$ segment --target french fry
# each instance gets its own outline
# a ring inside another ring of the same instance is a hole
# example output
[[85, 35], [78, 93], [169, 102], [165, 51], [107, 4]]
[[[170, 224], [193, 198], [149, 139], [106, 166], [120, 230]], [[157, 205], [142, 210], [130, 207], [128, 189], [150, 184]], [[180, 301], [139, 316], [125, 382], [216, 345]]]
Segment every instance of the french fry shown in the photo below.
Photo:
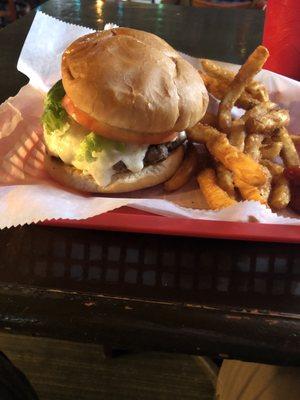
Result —
[[226, 69], [222, 67], [218, 64], [210, 60], [206, 59], [201, 59], [201, 64], [206, 74], [216, 79], [223, 80], [229, 84], [231, 83], [235, 76], [235, 73]]
[[208, 75], [201, 73], [202, 78], [207, 89], [209, 93], [213, 95], [216, 98], [220, 100], [224, 97], [225, 94], [228, 90], [228, 84], [224, 82], [219, 81], [216, 79]]
[[220, 135], [220, 132], [219, 132], [214, 128], [208, 125], [202, 124], [204, 123], [199, 122], [192, 128], [186, 130], [187, 136], [190, 141], [198, 143], [206, 143], [210, 140], [216, 136]]
[[292, 139], [289, 134], [287, 130], [284, 128], [280, 128], [282, 129], [279, 129], [277, 134], [276, 139], [282, 142], [282, 148], [281, 155], [284, 162], [285, 166], [289, 167], [292, 166], [299, 166], [300, 164], [300, 159]]
[[233, 172], [243, 180], [246, 182], [255, 186], [260, 185], [265, 183], [265, 177], [261, 167], [254, 160], [231, 145], [225, 135], [220, 133], [219, 131], [209, 126], [199, 123], [191, 129], [187, 130], [187, 133], [189, 140], [202, 143], [206, 143], [210, 153], [228, 169]]
[[217, 128], [218, 124], [218, 120], [216, 115], [212, 113], [207, 111], [201, 120], [201, 123], [207, 125], [209, 125], [213, 127]]
[[237, 100], [235, 104], [236, 106], [245, 110], [249, 110], [256, 106], [260, 103], [257, 99], [253, 98], [249, 93], [244, 91]]
[[258, 46], [242, 66], [233, 80], [230, 85], [229, 90], [220, 103], [218, 115], [219, 121], [219, 126], [224, 133], [229, 133], [232, 123], [231, 111], [238, 98], [240, 97], [242, 93], [245, 88], [253, 78], [262, 68], [269, 55], [268, 50], [262, 46]]
[[[227, 69], [222, 67], [218, 64], [210, 60], [202, 59], [201, 63], [205, 73], [214, 78], [225, 82], [229, 85], [235, 77], [235, 73]], [[266, 87], [260, 82], [255, 81], [251, 81], [246, 87], [246, 92], [252, 96], [252, 97], [260, 102], [269, 101], [269, 96]]]
[[264, 145], [262, 145], [260, 149], [261, 155], [262, 158], [265, 159], [272, 160], [277, 157], [278, 157], [281, 151], [282, 147], [282, 142], [274, 142], [272, 141], [271, 143]]
[[252, 97], [261, 102], [264, 102], [269, 100], [269, 96], [266, 87], [260, 82], [256, 81], [252, 81], [247, 85], [246, 90]]
[[260, 103], [254, 107], [250, 110], [247, 111], [242, 117], [242, 118], [245, 122], [250, 120], [253, 119], [257, 119], [268, 113], [268, 112], [273, 110], [278, 107], [275, 103], [268, 101]]
[[197, 178], [198, 183], [201, 190], [205, 198], [208, 205], [210, 209], [216, 210], [221, 209], [227, 207], [236, 203], [236, 201], [230, 197], [227, 193], [218, 186], [217, 183], [216, 175], [213, 169], [207, 168], [200, 172]]
[[240, 151], [236, 148], [230, 144], [227, 138], [224, 134], [220, 134], [212, 137], [206, 144], [211, 154], [228, 169], [234, 173], [237, 177], [246, 183], [250, 185], [257, 186], [263, 185], [266, 181], [266, 177], [264, 173], [263, 168], [250, 157]]
[[290, 188], [287, 179], [282, 175], [280, 175], [280, 176], [274, 183], [271, 193], [269, 201], [271, 207], [278, 210], [286, 208], [290, 202], [291, 196]]
[[186, 184], [192, 177], [192, 176], [196, 175], [199, 165], [199, 156], [197, 151], [195, 147], [192, 143], [189, 143], [187, 147], [185, 158], [180, 166], [173, 176], [167, 181], [164, 184], [164, 189], [169, 192], [174, 191], [180, 188]]
[[267, 167], [264, 167], [264, 171], [267, 178], [266, 183], [260, 187], [260, 194], [262, 198], [266, 202], [268, 201], [271, 191], [272, 179], [273, 177], [271, 173]]
[[273, 180], [276, 180], [276, 178], [283, 174], [284, 168], [283, 166], [272, 161], [268, 159], [262, 159], [261, 162], [262, 165], [266, 167], [267, 167], [273, 178]]
[[244, 120], [241, 118], [240, 119], [234, 120], [232, 124], [232, 128], [230, 133], [228, 136], [230, 144], [236, 147], [239, 151], [244, 151], [245, 143], [246, 132], [245, 131], [245, 124]]
[[[187, 132], [189, 140], [205, 144], [210, 154], [214, 157], [216, 172], [211, 169], [206, 169], [199, 174], [197, 179], [211, 209], [220, 209], [235, 200], [238, 189], [243, 199], [255, 200], [279, 210], [285, 208], [289, 203], [291, 195], [288, 181], [284, 175], [284, 167], [300, 166], [300, 158], [294, 145], [300, 146], [300, 135], [290, 135], [286, 128], [290, 121], [289, 112], [269, 100], [269, 95], [265, 86], [252, 78], [260, 71], [269, 55], [268, 50], [260, 45], [250, 56], [237, 74], [210, 60], [201, 60], [204, 80], [209, 92], [220, 101], [217, 117], [208, 113], [204, 116], [203, 120]], [[246, 110], [245, 114], [237, 120], [232, 120], [231, 111], [234, 105]], [[283, 159], [283, 164], [275, 162], [279, 156]]]
[[[214, 78], [206, 74], [200, 73], [207, 89], [209, 93], [213, 95], [216, 99], [222, 100], [225, 95], [229, 90], [229, 84], [223, 81]], [[249, 93], [244, 91], [236, 101], [236, 106], [243, 109], [248, 110], [252, 108], [260, 103], [258, 100], [253, 98]]]
[[268, 159], [262, 159], [261, 162], [268, 169], [272, 176], [273, 186], [268, 200], [271, 207], [278, 210], [286, 208], [290, 202], [291, 196], [289, 184], [287, 180], [283, 174], [284, 170], [283, 166]]
[[251, 134], [246, 137], [245, 142], [245, 153], [249, 155], [253, 160], [258, 161], [259, 161], [261, 157], [261, 153], [260, 148], [263, 140], [263, 136], [259, 134]]
[[288, 125], [290, 121], [289, 112], [283, 109], [278, 110], [272, 110], [265, 114], [255, 118], [250, 118], [246, 120], [246, 129], [249, 134], [261, 134], [268, 135], [272, 134], [275, 130]]
[[237, 198], [236, 197], [235, 192], [235, 188], [233, 182], [232, 172], [225, 168], [221, 163], [217, 163], [216, 168], [217, 175], [217, 179], [219, 186], [233, 199]]
[[260, 190], [256, 187], [249, 184], [243, 181], [238, 177], [234, 176], [233, 180], [235, 185], [239, 190], [241, 195], [244, 200], [251, 200], [258, 201], [263, 204], [267, 204], [267, 200], [261, 196]]

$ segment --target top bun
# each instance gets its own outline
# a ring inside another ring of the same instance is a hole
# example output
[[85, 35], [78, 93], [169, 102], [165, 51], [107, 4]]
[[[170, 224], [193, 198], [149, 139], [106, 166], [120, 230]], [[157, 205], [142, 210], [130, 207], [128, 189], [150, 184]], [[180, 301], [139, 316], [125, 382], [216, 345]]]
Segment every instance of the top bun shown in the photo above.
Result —
[[128, 28], [116, 28], [98, 32], [81, 37], [70, 45], [63, 54], [62, 63], [62, 80], [66, 93], [77, 107], [99, 121], [114, 127], [140, 132], [155, 133], [173, 131], [181, 131], [193, 126], [201, 119], [205, 112], [208, 104], [208, 95], [202, 79], [196, 69], [186, 61], [170, 46], [163, 40], [153, 34]]

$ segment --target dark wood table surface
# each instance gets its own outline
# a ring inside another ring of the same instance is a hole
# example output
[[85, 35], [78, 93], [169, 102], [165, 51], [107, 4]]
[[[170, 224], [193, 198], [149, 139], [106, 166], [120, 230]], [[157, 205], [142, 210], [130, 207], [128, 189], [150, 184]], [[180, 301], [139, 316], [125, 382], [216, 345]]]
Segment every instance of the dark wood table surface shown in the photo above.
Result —
[[[87, 342], [100, 343], [137, 350], [158, 350], [227, 357], [286, 365], [300, 365], [300, 259], [299, 244], [262, 243], [148, 235], [69, 229], [33, 225], [1, 230], [0, 235], [0, 328], [7, 331]], [[264, 14], [256, 10], [224, 11], [188, 8], [177, 6], [116, 3], [103, 3], [95, 0], [77, 1], [51, 0], [39, 8], [44, 12], [66, 21], [101, 29], [105, 22], [147, 30], [160, 35], [178, 49], [195, 56], [207, 57], [240, 63], [261, 41]], [[25, 38], [34, 17], [33, 13], [0, 31], [0, 101], [15, 93], [28, 80], [16, 71], [16, 63]]]

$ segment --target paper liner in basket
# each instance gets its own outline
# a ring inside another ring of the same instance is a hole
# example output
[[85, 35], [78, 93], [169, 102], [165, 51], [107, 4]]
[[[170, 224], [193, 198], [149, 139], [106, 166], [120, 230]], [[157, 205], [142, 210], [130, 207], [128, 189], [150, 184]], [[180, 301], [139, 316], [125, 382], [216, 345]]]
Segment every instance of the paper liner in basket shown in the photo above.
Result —
[[[42, 140], [42, 129], [40, 121], [45, 93], [60, 77], [60, 62], [62, 53], [68, 44], [83, 34], [90, 33], [90, 29], [66, 23], [38, 12], [24, 44], [18, 63], [18, 69], [29, 77], [30, 83], [22, 88], [16, 96], [9, 99], [0, 106], [0, 228], [41, 221], [55, 218], [84, 219], [126, 205], [162, 215], [211, 220], [238, 221], [246, 222], [254, 216], [259, 222], [300, 225], [300, 219], [295, 218], [293, 213], [286, 211], [285, 216], [276, 214], [258, 202], [240, 202], [226, 209], [217, 212], [203, 209], [206, 205], [195, 182], [191, 182], [176, 193], [166, 194], [160, 186], [128, 195], [110, 196], [87, 196], [72, 192], [59, 186], [48, 177], [43, 167], [44, 153], [45, 149]], [[292, 130], [300, 132], [300, 83], [266, 71], [262, 71], [260, 76], [277, 102], [290, 109], [292, 120]], [[199, 69], [199, 60], [185, 55], [187, 60]]]

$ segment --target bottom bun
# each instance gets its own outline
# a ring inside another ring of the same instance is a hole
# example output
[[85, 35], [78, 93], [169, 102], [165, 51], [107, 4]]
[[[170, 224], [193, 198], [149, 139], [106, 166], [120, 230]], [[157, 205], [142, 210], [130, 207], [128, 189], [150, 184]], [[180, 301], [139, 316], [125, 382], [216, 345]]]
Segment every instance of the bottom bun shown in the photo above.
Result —
[[69, 187], [83, 192], [94, 193], [125, 193], [151, 187], [164, 182], [170, 178], [176, 171], [180, 165], [184, 156], [184, 147], [182, 145], [175, 150], [163, 161], [146, 167], [141, 171], [137, 173], [128, 172], [122, 173], [118, 173], [114, 175], [110, 184], [104, 187], [97, 184], [91, 175], [87, 175], [74, 167], [65, 164], [58, 159], [47, 155], [45, 157], [45, 168], [52, 178], [62, 184]]

